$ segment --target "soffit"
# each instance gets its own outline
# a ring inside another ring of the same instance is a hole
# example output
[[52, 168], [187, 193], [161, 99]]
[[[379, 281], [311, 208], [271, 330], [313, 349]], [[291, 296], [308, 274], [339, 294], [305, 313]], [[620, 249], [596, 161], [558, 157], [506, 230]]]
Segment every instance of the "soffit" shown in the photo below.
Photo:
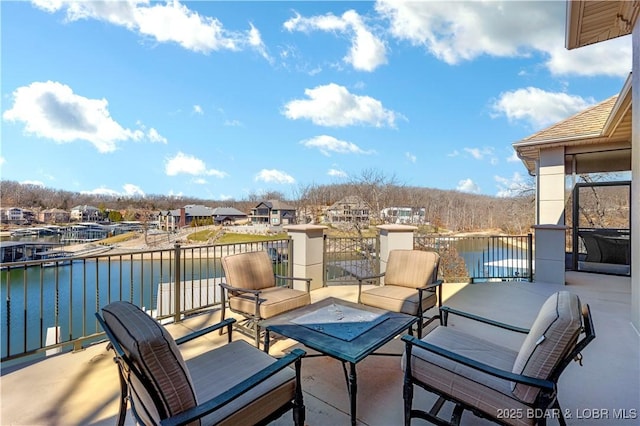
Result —
[[587, 0], [569, 0], [567, 4], [566, 47], [572, 49], [627, 35], [631, 33], [640, 13], [640, 0], [624, 1], [617, 1], [607, 0], [603, 1]]

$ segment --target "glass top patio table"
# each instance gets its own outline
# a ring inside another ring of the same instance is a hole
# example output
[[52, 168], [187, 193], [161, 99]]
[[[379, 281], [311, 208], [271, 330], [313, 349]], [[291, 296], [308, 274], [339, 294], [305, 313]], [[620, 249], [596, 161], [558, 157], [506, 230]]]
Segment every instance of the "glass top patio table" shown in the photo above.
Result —
[[269, 332], [290, 338], [316, 351], [344, 362], [357, 363], [409, 328], [416, 322], [417, 318], [406, 314], [390, 312], [360, 304], [350, 302], [335, 298], [329, 298], [260, 322], [260, 327], [266, 329], [265, 338], [265, 351], [269, 351]]
[[[349, 393], [351, 424], [356, 426], [357, 379], [356, 364], [404, 331], [409, 329], [419, 319], [409, 315], [391, 312], [334, 298], [329, 298], [260, 322], [260, 327], [265, 329], [264, 351], [269, 353], [270, 332], [290, 338], [324, 355], [332, 357], [342, 362]], [[350, 369], [348, 373], [345, 364], [349, 363]]]

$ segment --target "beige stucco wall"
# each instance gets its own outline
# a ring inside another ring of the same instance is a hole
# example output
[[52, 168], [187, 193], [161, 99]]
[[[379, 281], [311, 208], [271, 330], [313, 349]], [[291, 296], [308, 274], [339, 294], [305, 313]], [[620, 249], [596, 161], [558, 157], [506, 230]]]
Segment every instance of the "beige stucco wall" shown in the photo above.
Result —
[[631, 223], [632, 258], [631, 267], [632, 322], [636, 330], [640, 331], [640, 17], [635, 24], [632, 37], [633, 41], [632, 107], [632, 203], [631, 210], [632, 212]]

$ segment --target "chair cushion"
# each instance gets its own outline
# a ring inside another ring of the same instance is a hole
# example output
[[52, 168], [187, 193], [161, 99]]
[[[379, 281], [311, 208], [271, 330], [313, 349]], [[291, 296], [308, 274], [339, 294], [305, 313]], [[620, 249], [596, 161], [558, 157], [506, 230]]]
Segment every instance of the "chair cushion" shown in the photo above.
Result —
[[437, 280], [439, 256], [436, 252], [413, 250], [390, 250], [384, 280], [385, 285], [390, 285], [409, 287], [414, 289], [431, 283]]
[[[512, 368], [514, 373], [543, 379], [547, 379], [558, 364], [574, 347], [581, 332], [582, 322], [580, 301], [577, 296], [566, 291], [561, 291], [550, 296], [541, 308], [522, 345]], [[533, 402], [538, 394], [538, 388], [513, 383], [512, 388], [515, 396], [526, 402]]]
[[[463, 402], [495, 418], [506, 409], [514, 409], [511, 412], [524, 414], [510, 418], [503, 418], [503, 421], [516, 425], [530, 425], [534, 421], [526, 415], [528, 407], [513, 396], [510, 382], [457, 363], [422, 349], [413, 347], [411, 364], [413, 377], [439, 393]], [[503, 370], [509, 371], [518, 353], [478, 337], [458, 331], [450, 327], [437, 327], [421, 340]], [[406, 365], [406, 352], [402, 359], [403, 371]]]
[[[418, 312], [419, 301], [418, 298], [418, 291], [412, 288], [387, 284], [373, 288], [368, 290], [362, 291], [360, 300], [363, 304], [394, 312], [398, 312], [416, 316]], [[437, 301], [437, 297], [434, 291], [423, 291], [422, 312], [424, 312], [435, 305]]]
[[[194, 387], [196, 391], [198, 402], [202, 403], [219, 395], [276, 361], [273, 357], [242, 340], [238, 340], [185, 361], [194, 379]], [[295, 389], [295, 371], [289, 366], [254, 388], [244, 393], [240, 397], [202, 419], [202, 424], [241, 425], [254, 425], [263, 419], [265, 415], [276, 410], [294, 399]]]
[[137, 367], [148, 379], [148, 390], [132, 375], [133, 388], [131, 392], [136, 412], [146, 424], [158, 423], [162, 417], [154, 403], [151, 395], [155, 394], [162, 409], [169, 417], [197, 405], [191, 377], [180, 352], [171, 335], [157, 322], [138, 307], [128, 302], [118, 301], [105, 306], [102, 310], [105, 322], [111, 330], [126, 354]]
[[272, 287], [276, 285], [273, 267], [271, 260], [266, 251], [257, 251], [225, 256], [222, 259], [222, 265], [225, 273], [226, 281], [230, 286], [247, 289], [256, 290]]
[[[263, 319], [269, 318], [291, 310], [306, 306], [310, 303], [310, 295], [305, 291], [297, 290], [286, 287], [273, 287], [262, 289], [260, 296], [259, 317]], [[231, 296], [228, 298], [230, 308], [237, 311], [255, 314], [255, 299], [241, 296]]]

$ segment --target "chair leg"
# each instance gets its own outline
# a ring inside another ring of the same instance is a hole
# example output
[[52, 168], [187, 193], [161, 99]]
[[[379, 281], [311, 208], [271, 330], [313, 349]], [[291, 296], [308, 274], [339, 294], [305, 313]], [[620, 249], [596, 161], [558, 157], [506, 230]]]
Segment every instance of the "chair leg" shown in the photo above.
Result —
[[303, 395], [301, 385], [301, 359], [297, 359], [295, 363], [296, 379], [296, 387], [294, 400], [293, 413], [293, 418], [295, 426], [304, 426], [305, 420], [305, 408], [303, 400]]
[[120, 371], [121, 366], [119, 366], [119, 378], [121, 391], [118, 418], [117, 422], [117, 426], [124, 426], [125, 422], [127, 408], [128, 392], [128, 387], [125, 379], [123, 375], [122, 371]]
[[257, 320], [254, 321], [255, 340], [255, 344], [258, 349], [260, 348], [260, 327]]
[[[222, 296], [222, 301], [221, 306], [222, 304], [221, 317], [221, 321], [223, 321], [225, 320], [226, 310], [226, 303], [224, 299], [224, 290]], [[219, 331], [219, 335], [222, 335], [224, 331], [224, 327], [221, 327]]]
[[410, 426], [411, 422], [411, 416], [413, 393], [413, 384], [411, 378], [412, 374], [411, 369], [412, 349], [408, 342], [405, 347], [406, 359], [405, 372], [404, 376], [403, 389], [404, 415], [404, 426]]

